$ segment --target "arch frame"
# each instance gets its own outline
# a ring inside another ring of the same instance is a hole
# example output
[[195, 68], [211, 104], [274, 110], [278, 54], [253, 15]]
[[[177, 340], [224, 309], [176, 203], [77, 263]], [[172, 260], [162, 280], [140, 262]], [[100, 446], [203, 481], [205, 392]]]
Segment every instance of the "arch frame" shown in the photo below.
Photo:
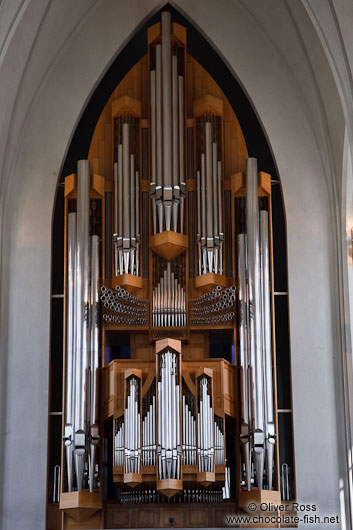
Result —
[[[112, 1], [98, 2], [57, 53], [39, 88], [37, 95], [27, 107], [26, 118], [12, 149], [12, 162], [6, 169], [7, 191], [3, 211], [1, 286], [5, 286], [1, 292], [1, 348], [8, 360], [1, 376], [6, 389], [5, 402], [7, 414], [2, 419], [1, 489], [2, 493], [1, 523], [3, 528], [45, 528], [48, 371], [51, 247], [51, 220], [58, 174], [83, 108], [103, 73], [102, 66], [110, 63], [151, 10], [161, 7], [153, 0], [143, 3], [133, 0], [123, 7]], [[192, 20], [197, 20], [201, 30], [221, 53], [226, 63], [241, 79], [266, 130], [282, 182], [287, 218], [292, 360], [295, 441], [298, 494], [305, 503], [314, 502], [313, 492], [319, 495], [325, 515], [338, 513], [338, 462], [333, 359], [340, 346], [332, 325], [332, 272], [338, 274], [330, 253], [335, 241], [335, 230], [325, 213], [331, 207], [328, 189], [322, 178], [325, 170], [308, 116], [288, 73], [270, 42], [239, 2], [223, 1], [223, 11], [210, 0], [192, 3], [181, 0], [174, 3]], [[28, 462], [21, 458], [24, 436], [32, 454]], [[52, 23], [54, 14], [49, 8], [41, 32]], [[319, 365], [322, 379], [313, 392], [312, 385]], [[306, 327], [315, 314], [315, 329]], [[18, 495], [23, 499], [21, 512], [17, 509]], [[246, 41], [249, 34], [255, 36], [251, 42]], [[18, 476], [22, 476], [22, 486], [18, 482]], [[249, 44], [243, 51], [244, 41]], [[322, 308], [319, 315], [316, 307]]]

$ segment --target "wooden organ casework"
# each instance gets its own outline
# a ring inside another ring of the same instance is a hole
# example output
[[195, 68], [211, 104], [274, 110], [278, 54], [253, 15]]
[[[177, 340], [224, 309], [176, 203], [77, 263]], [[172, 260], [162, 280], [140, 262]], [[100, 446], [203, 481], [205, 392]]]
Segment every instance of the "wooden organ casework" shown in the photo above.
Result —
[[256, 158], [249, 158], [241, 127], [226, 97], [211, 76], [187, 53], [187, 29], [172, 21], [169, 12], [162, 12], [161, 21], [148, 28], [148, 52], [116, 87], [98, 120], [87, 159], [78, 161], [77, 172], [65, 178], [65, 343], [60, 508], [60, 527], [65, 528], [204, 527], [225, 525], [225, 515], [247, 509], [248, 501], [281, 503], [276, 384], [271, 194], [271, 176], [258, 170]]

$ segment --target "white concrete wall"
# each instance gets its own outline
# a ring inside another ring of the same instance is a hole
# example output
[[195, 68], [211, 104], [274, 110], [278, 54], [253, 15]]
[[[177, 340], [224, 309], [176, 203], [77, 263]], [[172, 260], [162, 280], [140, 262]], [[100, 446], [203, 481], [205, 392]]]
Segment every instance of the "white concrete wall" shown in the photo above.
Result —
[[[1, 370], [2, 400], [0, 461], [1, 529], [45, 529], [49, 342], [51, 221], [57, 177], [80, 113], [102, 74], [140, 22], [162, 4], [152, 0], [132, 0], [128, 2], [81, 0], [30, 0], [22, 3], [15, 31], [0, 62], [1, 186], [2, 221], [1, 240]], [[264, 126], [281, 176], [287, 219], [295, 449], [298, 499], [306, 503], [316, 503], [323, 514], [339, 514], [338, 486], [340, 477], [334, 359], [341, 354], [339, 302], [337, 298], [338, 274], [337, 255], [340, 244], [337, 233], [345, 120], [337, 85], [319, 39], [307, 13], [299, 2], [220, 0], [178, 0], [175, 4], [189, 17], [217, 50], [245, 88]], [[6, 0], [2, 8], [12, 21], [11, 0]]]

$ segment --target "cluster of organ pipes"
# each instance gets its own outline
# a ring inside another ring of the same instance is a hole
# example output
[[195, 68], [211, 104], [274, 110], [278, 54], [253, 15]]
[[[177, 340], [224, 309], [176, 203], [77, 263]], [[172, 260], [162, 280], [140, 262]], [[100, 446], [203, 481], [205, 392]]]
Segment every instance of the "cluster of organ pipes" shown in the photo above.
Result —
[[234, 314], [232, 310], [234, 308], [236, 287], [233, 284], [231, 287], [222, 289], [222, 287], [218, 286], [209, 293], [191, 301], [191, 323], [195, 325], [216, 324], [233, 320]]
[[156, 465], [156, 428], [155, 424], [156, 412], [156, 406], [155, 395], [150, 395], [146, 404], [146, 411], [142, 421], [142, 464], [146, 466], [152, 465]]
[[[97, 446], [99, 442], [98, 401], [99, 337], [98, 305], [99, 255], [99, 239], [97, 235], [90, 236], [89, 230], [90, 222], [90, 169], [88, 160], [79, 160], [77, 171], [77, 212], [68, 214], [68, 236], [67, 259], [68, 263], [67, 290], [67, 326], [65, 404], [65, 417], [64, 440], [66, 457], [67, 487], [68, 492], [76, 490], [81, 491], [87, 479], [90, 492], [94, 489], [96, 480], [95, 475]], [[84, 470], [88, 468], [88, 477]]]
[[124, 462], [125, 436], [124, 438], [124, 423], [123, 418], [120, 418], [115, 421], [114, 447], [114, 466], [123, 466]]
[[184, 149], [184, 77], [178, 73], [178, 48], [172, 50], [171, 39], [171, 21], [169, 12], [163, 12], [161, 17], [162, 37], [161, 44], [157, 44], [154, 49], [155, 68], [150, 71], [150, 105], [151, 127], [151, 187], [153, 234], [167, 230], [184, 232], [185, 177], [184, 172], [185, 159]]
[[128, 378], [127, 387], [127, 399], [125, 411], [125, 469], [126, 473], [140, 473], [141, 465], [141, 445], [140, 436], [141, 428], [139, 404], [139, 379], [135, 377]]
[[246, 234], [239, 234], [237, 238], [239, 291], [238, 295], [239, 307], [239, 330], [240, 364], [242, 370], [241, 433], [243, 481], [249, 491], [255, 480], [251, 470], [255, 467], [257, 488], [263, 489], [265, 484], [268, 489], [273, 488], [273, 467], [276, 436], [274, 418], [271, 325], [268, 212], [262, 209], [259, 213], [257, 160], [249, 157], [246, 164]]
[[179, 383], [180, 371], [178, 355], [170, 351], [160, 354], [159, 371], [160, 375], [157, 388], [158, 398], [158, 472], [160, 480], [167, 479], [180, 479], [181, 469], [181, 450], [180, 385]]
[[183, 463], [186, 465], [196, 465], [197, 456], [196, 451], [196, 408], [195, 399], [190, 392], [184, 391], [182, 396], [183, 418]]
[[159, 282], [152, 292], [152, 325], [158, 327], [173, 327], [186, 326], [186, 295], [185, 290], [180, 284], [178, 280], [175, 276], [174, 272], [171, 272], [171, 265], [168, 261], [166, 270], [164, 270], [163, 277], [161, 277]]
[[223, 425], [224, 420], [222, 418], [215, 416], [214, 426], [215, 438], [215, 465], [224, 465], [225, 460], [224, 441], [224, 423]]
[[131, 152], [133, 148], [131, 139], [132, 133], [131, 129], [135, 126], [128, 121], [124, 121], [120, 126], [121, 132], [117, 150], [117, 162], [114, 163], [114, 221], [113, 230], [114, 252], [114, 272], [115, 276], [123, 274], [139, 275], [139, 258], [140, 236], [139, 207], [139, 173], [136, 169], [137, 148], [135, 146], [136, 154]]
[[214, 125], [210, 120], [204, 123], [205, 131], [205, 139], [204, 152], [201, 153], [200, 162], [200, 171], [197, 171], [197, 233], [198, 255], [198, 273], [200, 276], [208, 273], [223, 274], [223, 246], [224, 240], [222, 210], [222, 163], [218, 158], [218, 147], [217, 142], [213, 141], [214, 130]]
[[198, 424], [198, 466], [200, 472], [212, 472], [214, 469], [214, 432], [213, 434], [214, 422], [211, 395], [211, 386], [210, 381], [205, 375], [199, 379], [199, 401]]
[[152, 489], [129, 492], [120, 492], [120, 502], [124, 504], [157, 503], [217, 503], [221, 502], [225, 499], [230, 498], [230, 496], [225, 496], [225, 489], [229, 491], [229, 487], [225, 487], [220, 490], [192, 489], [184, 489], [182, 494], [169, 498], [159, 494], [156, 490]]
[[[180, 479], [181, 462], [185, 465], [198, 465], [199, 472], [214, 471], [214, 465], [225, 465], [225, 446], [224, 419], [214, 415], [211, 399], [211, 380], [206, 376], [199, 377], [198, 413], [196, 407], [196, 400], [184, 382], [182, 396], [182, 408], [180, 417], [180, 388], [179, 355], [172, 351], [166, 351], [159, 356], [159, 379], [157, 387], [157, 401], [153, 383], [142, 401], [142, 416], [139, 407], [139, 379], [133, 376], [126, 380], [127, 398], [124, 416], [114, 420], [114, 465], [119, 466], [125, 465], [125, 473], [140, 473], [142, 456], [142, 466], [155, 465], [158, 458], [158, 472], [160, 479], [171, 478]], [[156, 434], [156, 407], [158, 407], [158, 430]], [[140, 436], [142, 423], [142, 439]]]
[[148, 315], [147, 308], [147, 302], [131, 294], [123, 288], [119, 286], [115, 286], [115, 292], [103, 285], [101, 287], [101, 295], [100, 299], [103, 304], [104, 308], [109, 310], [113, 313], [103, 313], [103, 319], [109, 323], [115, 323], [123, 325], [143, 325], [147, 324]]

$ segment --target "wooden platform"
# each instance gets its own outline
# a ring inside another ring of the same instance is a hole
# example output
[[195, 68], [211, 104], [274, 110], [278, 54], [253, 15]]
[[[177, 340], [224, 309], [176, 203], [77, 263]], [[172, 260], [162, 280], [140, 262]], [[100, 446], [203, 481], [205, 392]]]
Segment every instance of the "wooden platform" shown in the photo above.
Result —
[[219, 528], [228, 526], [226, 520], [227, 515], [233, 515], [235, 512], [235, 504], [231, 502], [217, 503], [213, 504], [203, 503], [186, 503], [168, 502], [160, 504], [123, 504], [108, 501], [105, 506], [105, 528], [109, 529], [134, 528]]

